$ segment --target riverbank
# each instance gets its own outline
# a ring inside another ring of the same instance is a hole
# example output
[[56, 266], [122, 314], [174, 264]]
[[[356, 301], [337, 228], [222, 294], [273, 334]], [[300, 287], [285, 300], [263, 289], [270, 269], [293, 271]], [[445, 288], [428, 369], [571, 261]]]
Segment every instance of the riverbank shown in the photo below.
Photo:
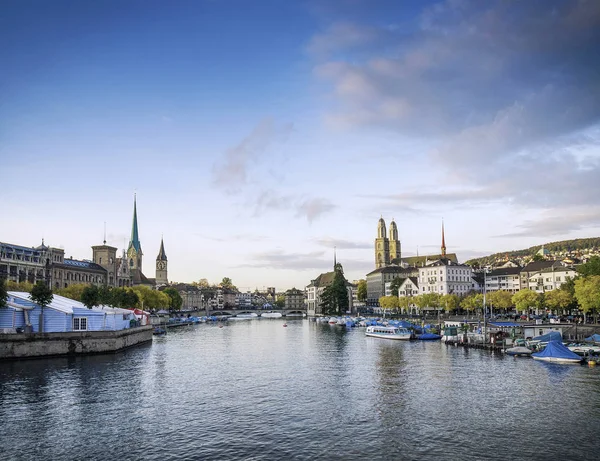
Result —
[[0, 334], [0, 360], [16, 360], [45, 357], [72, 356], [114, 353], [152, 340], [153, 326], [144, 326], [116, 331], [99, 331], [77, 332], [45, 333]]

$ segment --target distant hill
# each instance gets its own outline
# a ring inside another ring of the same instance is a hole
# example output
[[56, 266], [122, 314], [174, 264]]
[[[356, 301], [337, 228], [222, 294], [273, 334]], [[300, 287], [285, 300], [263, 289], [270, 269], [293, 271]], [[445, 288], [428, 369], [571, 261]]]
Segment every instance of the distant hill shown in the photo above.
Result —
[[465, 263], [473, 266], [492, 265], [496, 263], [507, 259], [512, 260], [521, 260], [533, 257], [542, 247], [552, 255], [564, 257], [569, 256], [577, 257], [589, 253], [597, 254], [600, 250], [600, 237], [585, 238], [546, 243], [542, 245], [537, 245], [526, 249], [509, 251], [498, 253], [483, 257], [471, 259]]

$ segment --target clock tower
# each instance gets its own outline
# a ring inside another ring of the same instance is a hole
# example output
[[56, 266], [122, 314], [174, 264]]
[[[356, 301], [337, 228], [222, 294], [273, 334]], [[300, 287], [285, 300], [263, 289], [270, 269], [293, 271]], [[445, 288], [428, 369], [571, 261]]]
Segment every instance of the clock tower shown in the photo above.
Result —
[[159, 253], [156, 259], [156, 278], [155, 280], [157, 285], [168, 285], [167, 268], [167, 256], [165, 252], [164, 247], [163, 239], [161, 237], [161, 243]]

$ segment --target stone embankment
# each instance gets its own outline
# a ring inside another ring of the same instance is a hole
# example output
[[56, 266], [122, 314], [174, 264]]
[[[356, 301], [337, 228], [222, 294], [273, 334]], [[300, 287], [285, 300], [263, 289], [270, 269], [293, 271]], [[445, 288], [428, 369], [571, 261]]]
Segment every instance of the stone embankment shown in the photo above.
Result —
[[8, 360], [60, 356], [68, 356], [113, 353], [134, 346], [148, 342], [152, 340], [153, 326], [143, 326], [117, 331], [98, 331], [80, 332], [0, 334], [0, 360]]

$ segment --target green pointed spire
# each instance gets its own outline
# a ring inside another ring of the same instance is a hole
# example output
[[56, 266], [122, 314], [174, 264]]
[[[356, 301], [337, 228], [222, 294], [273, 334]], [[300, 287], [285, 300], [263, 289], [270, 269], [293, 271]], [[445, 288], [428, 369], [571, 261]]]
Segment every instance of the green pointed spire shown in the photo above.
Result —
[[141, 244], [139, 240], [138, 230], [137, 217], [136, 200], [136, 196], [134, 193], [134, 205], [133, 222], [132, 227], [131, 238], [129, 244], [129, 249], [134, 248], [138, 253], [142, 253]]

